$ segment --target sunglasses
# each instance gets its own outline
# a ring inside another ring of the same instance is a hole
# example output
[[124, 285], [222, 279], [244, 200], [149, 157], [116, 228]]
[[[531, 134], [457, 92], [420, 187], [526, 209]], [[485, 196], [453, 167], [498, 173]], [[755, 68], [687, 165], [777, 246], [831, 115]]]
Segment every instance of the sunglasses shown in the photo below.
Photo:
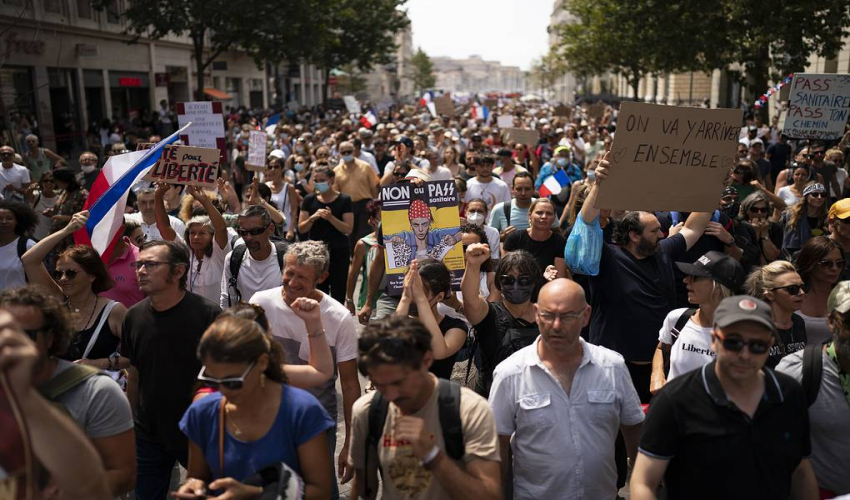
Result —
[[723, 346], [726, 350], [737, 353], [742, 351], [746, 347], [748, 348], [751, 354], [760, 355], [767, 353], [770, 347], [770, 342], [762, 340], [754, 340], [746, 341], [736, 335], [735, 337], [725, 337], [718, 333], [714, 333], [713, 335], [720, 339]]
[[512, 286], [516, 284], [520, 286], [529, 286], [534, 284], [534, 279], [530, 276], [521, 276], [517, 277], [510, 275], [501, 275], [500, 278], [500, 283], [504, 286]]
[[824, 198], [826, 197], [825, 193], [821, 192], [813, 192], [808, 195], [814, 198]]
[[347, 150], [345, 151], [340, 151], [341, 154], [345, 155], [349, 154], [353, 154], [353, 150]]
[[236, 231], [240, 236], [244, 237], [249, 235], [253, 236], [257, 236], [265, 232], [268, 227], [258, 227], [247, 229], [237, 229]]
[[52, 276], [55, 281], [60, 281], [63, 277], [70, 281], [75, 279], [79, 273], [79, 271], [72, 269], [68, 269], [64, 271], [56, 269], [52, 272]]
[[794, 296], [798, 295], [801, 291], [804, 293], [808, 293], [810, 289], [810, 284], [796, 284], [780, 287], [775, 287], [770, 290], [786, 290], [788, 294]]
[[6, 157], [9, 156], [13, 156], [14, 154], [15, 153], [7, 152], [0, 152], [0, 156]]
[[204, 376], [206, 366], [202, 367], [196, 379], [204, 383], [204, 385], [213, 389], [218, 389], [222, 387], [228, 390], [233, 390], [233, 391], [242, 389], [246, 376], [255, 365], [256, 361], [251, 363], [239, 377], [233, 377], [220, 379]]
[[404, 177], [406, 176], [408, 172], [394, 171], [392, 175], [395, 177]]
[[768, 211], [767, 207], [751, 207], [749, 211], [753, 213], [767, 213]]
[[844, 267], [846, 261], [842, 259], [837, 260], [822, 260], [818, 262], [819, 266], [823, 268], [836, 268], [840, 269]]

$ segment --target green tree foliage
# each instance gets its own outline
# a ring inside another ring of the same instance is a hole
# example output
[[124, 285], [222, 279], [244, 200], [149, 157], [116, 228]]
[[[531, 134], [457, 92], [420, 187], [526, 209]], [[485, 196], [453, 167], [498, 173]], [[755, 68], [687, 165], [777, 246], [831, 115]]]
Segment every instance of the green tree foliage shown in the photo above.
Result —
[[418, 95], [427, 90], [435, 87], [436, 83], [436, 78], [433, 72], [433, 64], [430, 58], [420, 47], [411, 59], [412, 73], [411, 77], [415, 90]]

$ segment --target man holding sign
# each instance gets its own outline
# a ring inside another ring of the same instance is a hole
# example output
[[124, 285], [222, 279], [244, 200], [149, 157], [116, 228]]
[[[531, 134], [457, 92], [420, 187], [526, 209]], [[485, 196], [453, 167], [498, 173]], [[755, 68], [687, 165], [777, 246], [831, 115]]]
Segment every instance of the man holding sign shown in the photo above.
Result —
[[[681, 230], [668, 238], [663, 237], [659, 221], [651, 211], [633, 211], [627, 213], [614, 236], [618, 245], [602, 244], [598, 275], [590, 276], [591, 304], [594, 311], [590, 326], [590, 342], [616, 351], [624, 357], [632, 379], [642, 403], [648, 403], [651, 396], [649, 389], [652, 357], [656, 346], [658, 331], [665, 317], [675, 307], [675, 277], [673, 266], [702, 235], [711, 217], [710, 212], [692, 213]], [[596, 168], [596, 179], [581, 210], [581, 218], [586, 225], [598, 227], [600, 210], [596, 207], [601, 185], [623, 172], [610, 168], [609, 152]], [[580, 232], [574, 230], [569, 239], [580, 238]]]

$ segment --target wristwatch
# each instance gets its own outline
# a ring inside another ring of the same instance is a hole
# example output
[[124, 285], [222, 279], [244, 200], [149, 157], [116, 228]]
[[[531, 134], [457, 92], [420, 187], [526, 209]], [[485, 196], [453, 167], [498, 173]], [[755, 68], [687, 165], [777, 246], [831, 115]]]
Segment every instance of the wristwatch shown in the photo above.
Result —
[[326, 334], [324, 328], [321, 329], [313, 333], [312, 334], [308, 333], [308, 338], [315, 338]]

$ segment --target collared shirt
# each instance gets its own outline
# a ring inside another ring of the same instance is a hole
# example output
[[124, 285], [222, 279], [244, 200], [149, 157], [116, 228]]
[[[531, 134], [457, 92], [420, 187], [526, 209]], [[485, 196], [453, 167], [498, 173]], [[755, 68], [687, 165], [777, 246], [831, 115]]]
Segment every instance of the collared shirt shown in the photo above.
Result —
[[377, 186], [379, 181], [375, 172], [369, 164], [361, 160], [355, 159], [352, 166], [350, 166], [342, 161], [334, 168], [334, 188], [340, 192], [345, 194], [352, 198], [352, 202], [356, 202], [366, 199], [375, 199], [377, 196]]
[[[707, 499], [729, 498], [776, 499], [789, 497], [792, 477], [801, 460], [811, 454], [808, 411], [800, 385], [789, 376], [764, 368], [764, 394], [752, 418], [740, 410], [727, 396], [715, 372], [716, 360], [698, 369], [687, 373], [669, 382], [654, 398], [640, 440], [640, 452], [648, 456], [670, 461], [664, 477], [670, 498]], [[711, 477], [721, 470], [721, 476]]]
[[644, 420], [644, 415], [623, 358], [611, 350], [590, 344], [581, 339], [582, 360], [573, 378], [570, 394], [566, 393], [554, 375], [545, 367], [538, 354], [539, 337], [533, 344], [518, 351], [501, 363], [495, 370], [489, 400], [500, 436], [512, 436], [511, 447], [514, 458], [514, 498], [608, 499], [615, 498], [617, 493], [617, 474], [614, 457], [615, 443], [620, 425], [636, 425]]

